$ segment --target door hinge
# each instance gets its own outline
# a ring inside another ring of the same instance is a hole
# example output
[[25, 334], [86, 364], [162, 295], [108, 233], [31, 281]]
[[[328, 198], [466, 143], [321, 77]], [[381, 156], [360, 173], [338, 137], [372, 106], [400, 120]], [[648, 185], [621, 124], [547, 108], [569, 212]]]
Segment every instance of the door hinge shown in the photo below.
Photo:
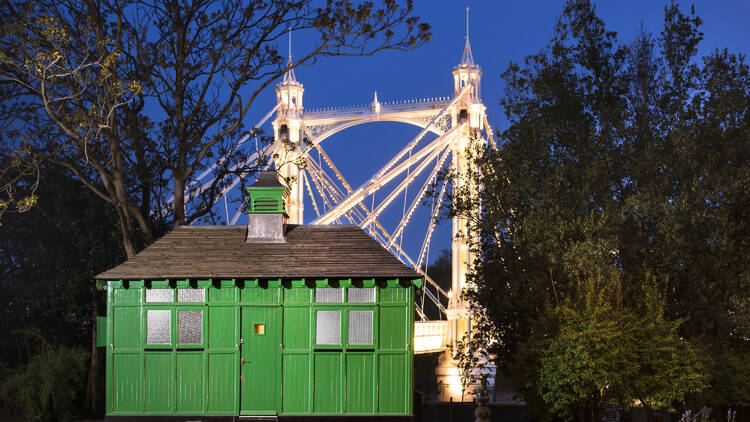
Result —
[[245, 364], [245, 360], [243, 359], [241, 359], [240, 364], [241, 366]]
[[240, 381], [244, 381], [244, 376], [240, 375]]
[[243, 344], [244, 343], [244, 339], [241, 338], [240, 340], [240, 344]]

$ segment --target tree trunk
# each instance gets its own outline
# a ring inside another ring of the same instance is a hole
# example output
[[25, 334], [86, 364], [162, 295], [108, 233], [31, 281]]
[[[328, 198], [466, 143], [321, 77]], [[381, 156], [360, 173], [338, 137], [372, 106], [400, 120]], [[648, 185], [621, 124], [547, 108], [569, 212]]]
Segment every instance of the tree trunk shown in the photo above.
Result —
[[[184, 175], [174, 175], [173, 185], [174, 195], [174, 226], [176, 227], [185, 224], [185, 197], [184, 193], [185, 181]], [[183, 170], [179, 166], [178, 170]]]
[[98, 307], [97, 292], [94, 288], [91, 293], [92, 301], [92, 321], [93, 319], [90, 362], [88, 376], [87, 397], [89, 401], [89, 411], [92, 416], [96, 415], [97, 405], [98, 354], [97, 341], [97, 327]]
[[122, 210], [119, 206], [115, 206], [118, 216], [119, 224], [121, 231], [123, 246], [125, 250], [127, 258], [132, 258], [136, 253], [136, 249], [131, 236], [131, 226], [129, 223], [129, 216], [127, 212]]

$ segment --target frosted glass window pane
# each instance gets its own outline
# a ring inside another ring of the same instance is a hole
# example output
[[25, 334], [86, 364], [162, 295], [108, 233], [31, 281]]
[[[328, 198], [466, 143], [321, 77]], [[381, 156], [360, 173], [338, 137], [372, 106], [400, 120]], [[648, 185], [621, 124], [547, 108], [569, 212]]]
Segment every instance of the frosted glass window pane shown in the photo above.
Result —
[[348, 302], [355, 303], [366, 303], [375, 302], [375, 288], [348, 288]]
[[316, 344], [323, 345], [341, 345], [341, 326], [340, 322], [341, 316], [341, 311], [316, 311]]
[[146, 302], [173, 302], [173, 291], [170, 289], [146, 289]]
[[147, 344], [152, 345], [167, 345], [171, 344], [171, 311], [167, 310], [147, 310]]
[[178, 310], [178, 344], [184, 345], [187, 344], [202, 344], [202, 329], [203, 325], [202, 320], [203, 313], [199, 310]]
[[348, 344], [353, 345], [369, 345], [373, 344], [373, 311], [349, 311], [348, 317]]
[[315, 302], [326, 303], [342, 303], [344, 290], [343, 288], [315, 288]]
[[201, 288], [202, 289], [177, 289], [177, 298], [178, 302], [201, 302], [205, 301], [205, 290]]

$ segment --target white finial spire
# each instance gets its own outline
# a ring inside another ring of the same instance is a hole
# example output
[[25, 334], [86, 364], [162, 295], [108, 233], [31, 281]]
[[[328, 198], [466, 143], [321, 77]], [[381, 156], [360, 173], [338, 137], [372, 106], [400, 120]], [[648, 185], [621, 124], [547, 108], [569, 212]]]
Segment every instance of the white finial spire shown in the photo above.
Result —
[[469, 6], [466, 9], [466, 28], [465, 45], [460, 65], [476, 66], [475, 65], [473, 57], [470, 46], [469, 37]]
[[[285, 74], [283, 79], [282, 84], [286, 84], [297, 83], [293, 68], [290, 68]], [[291, 29], [289, 29], [288, 34], [288, 66], [292, 66], [292, 56], [291, 43], [292, 45]]]
[[469, 38], [469, 7], [467, 7], [466, 10], [466, 39], [468, 42]]
[[372, 109], [377, 113], [379, 113], [381, 108], [381, 105], [378, 99], [377, 92], [378, 91], [374, 91], [374, 99], [372, 103], [371, 104]]

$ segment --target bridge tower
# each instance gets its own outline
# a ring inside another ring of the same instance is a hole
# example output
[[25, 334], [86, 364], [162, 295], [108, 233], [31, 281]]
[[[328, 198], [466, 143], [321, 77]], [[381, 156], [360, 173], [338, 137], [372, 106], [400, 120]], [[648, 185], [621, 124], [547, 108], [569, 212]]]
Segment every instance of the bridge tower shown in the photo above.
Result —
[[[458, 95], [467, 85], [469, 90], [451, 109], [451, 122], [453, 127], [466, 123], [451, 146], [452, 166], [455, 172], [453, 181], [454, 191], [465, 190], [473, 194], [476, 190], [470, 177], [471, 160], [467, 155], [472, 139], [480, 139], [486, 118], [486, 109], [481, 100], [481, 68], [474, 61], [469, 39], [468, 8], [467, 14], [465, 44], [460, 63], [453, 68], [454, 96]], [[455, 216], [452, 220], [452, 282], [446, 316], [448, 323], [446, 343], [449, 347], [440, 357], [436, 373], [439, 389], [439, 401], [460, 401], [462, 388], [456, 362], [452, 357], [450, 346], [455, 345], [457, 341], [470, 332], [471, 322], [469, 317], [467, 304], [461, 299], [461, 294], [467, 287], [467, 276], [473, 259], [468, 244], [468, 226], [465, 216]], [[491, 390], [494, 386], [494, 371], [490, 371], [488, 383]], [[466, 393], [473, 391], [470, 386]]]
[[304, 89], [303, 84], [297, 81], [292, 65], [291, 46], [291, 34], [290, 32], [289, 45], [289, 57], [288, 62], [289, 70], [285, 73], [282, 81], [276, 86], [277, 108], [276, 119], [272, 122], [275, 144], [281, 146], [274, 151], [274, 164], [279, 174], [286, 179], [290, 187], [290, 193], [286, 204], [287, 222], [291, 224], [302, 224], [304, 213], [304, 177], [300, 169], [305, 150], [305, 146], [303, 142], [303, 130], [302, 126], [303, 100]]

